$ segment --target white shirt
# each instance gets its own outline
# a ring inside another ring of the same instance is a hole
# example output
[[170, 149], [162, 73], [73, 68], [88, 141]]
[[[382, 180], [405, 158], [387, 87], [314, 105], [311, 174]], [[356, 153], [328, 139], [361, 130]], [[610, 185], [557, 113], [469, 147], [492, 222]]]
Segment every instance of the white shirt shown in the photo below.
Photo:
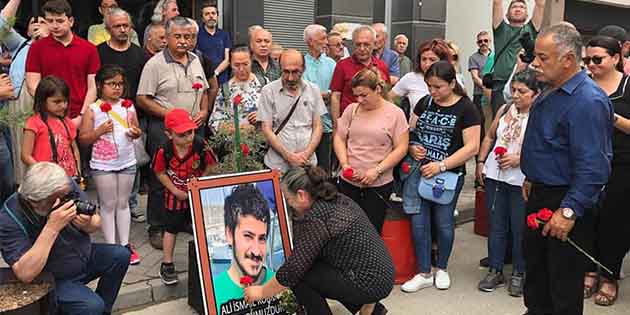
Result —
[[[106, 133], [100, 136], [93, 145], [92, 154], [90, 165], [91, 169], [106, 171], [118, 171], [132, 166], [136, 164], [136, 160], [133, 142], [125, 133], [129, 130], [119, 122], [118, 119], [113, 118], [113, 114], [104, 113], [100, 108], [101, 100], [96, 100], [98, 101], [88, 106], [94, 114], [94, 130], [111, 118], [114, 126], [113, 132]], [[111, 112], [115, 112], [117, 117], [128, 123], [135, 114], [135, 109], [132, 105], [128, 110], [121, 106], [121, 100], [117, 103], [113, 104]]]
[[409, 72], [402, 77], [394, 86], [392, 90], [395, 94], [401, 97], [408, 97], [409, 99], [412, 110], [421, 98], [429, 94], [429, 91], [424, 79], [423, 73]]

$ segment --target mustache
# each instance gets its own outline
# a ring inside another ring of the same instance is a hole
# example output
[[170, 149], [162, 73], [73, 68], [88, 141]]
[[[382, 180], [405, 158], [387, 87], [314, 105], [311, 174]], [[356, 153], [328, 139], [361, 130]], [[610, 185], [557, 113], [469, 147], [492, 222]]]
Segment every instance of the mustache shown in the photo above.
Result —
[[250, 259], [255, 261], [258, 262], [262, 262], [263, 260], [263, 256], [258, 255], [251, 253], [246, 253], [245, 256], [246, 259]]

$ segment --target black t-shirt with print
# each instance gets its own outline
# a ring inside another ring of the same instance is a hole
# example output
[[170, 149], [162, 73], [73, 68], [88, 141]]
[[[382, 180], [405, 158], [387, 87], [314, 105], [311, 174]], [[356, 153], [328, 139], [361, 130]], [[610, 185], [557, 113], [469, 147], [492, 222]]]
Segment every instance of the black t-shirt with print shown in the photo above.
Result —
[[[463, 97], [456, 103], [452, 106], [447, 107], [441, 106], [432, 101], [431, 95], [427, 95], [418, 102], [414, 110], [414, 114], [419, 117], [415, 127], [415, 132], [409, 135], [412, 142], [420, 143], [427, 151], [426, 159], [432, 161], [442, 161], [463, 147], [463, 130], [473, 126], [482, 124], [478, 111], [468, 97]], [[465, 173], [465, 166], [450, 170], [453, 171], [461, 171]]]

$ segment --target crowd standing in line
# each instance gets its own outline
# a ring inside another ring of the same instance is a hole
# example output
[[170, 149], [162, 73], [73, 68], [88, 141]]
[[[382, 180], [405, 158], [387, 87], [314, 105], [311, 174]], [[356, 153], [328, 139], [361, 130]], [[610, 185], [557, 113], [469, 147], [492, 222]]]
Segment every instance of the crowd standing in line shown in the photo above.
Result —
[[[252, 24], [245, 44], [234, 44], [230, 33], [218, 27], [219, 11], [216, 3], [203, 0], [199, 17], [182, 17], [175, 0], [158, 0], [149, 25], [136, 32], [130, 16], [115, 0], [101, 0], [98, 7], [104, 22], [90, 27], [86, 41], [72, 31], [75, 20], [67, 0], [50, 0], [41, 8], [42, 16], [30, 17], [26, 37], [14, 30], [12, 24], [21, 0], [10, 0], [0, 13], [1, 40], [12, 56], [8, 74], [0, 74], [0, 106], [15, 112], [33, 109], [22, 127], [0, 125], [0, 201], [0, 251], [20, 280], [29, 282], [42, 271], [51, 271], [57, 280], [59, 307], [68, 314], [110, 313], [128, 265], [139, 264], [141, 259], [129, 240], [131, 221], [143, 222], [145, 214], [138, 207], [138, 195], [143, 181], [149, 187], [146, 214], [150, 244], [164, 252], [159, 276], [167, 286], [178, 282], [174, 253], [176, 234], [191, 231], [187, 184], [190, 178], [214, 173], [225, 148], [210, 148], [207, 141], [218, 133], [236, 129], [262, 135], [269, 145], [259, 163], [282, 172], [282, 191], [293, 210], [294, 253], [267, 284], [245, 288], [248, 303], [292, 289], [309, 314], [331, 314], [324, 297], [338, 300], [352, 312], [363, 314], [386, 314], [383, 301], [393, 289], [393, 262], [381, 238], [386, 211], [399, 201], [410, 219], [418, 273], [400, 287], [408, 294], [431, 286], [445, 291], [452, 284], [448, 264], [453, 249], [455, 209], [467, 170], [475, 172], [478, 189], [485, 189], [490, 221], [487, 272], [477, 288], [488, 293], [507, 283], [510, 296], [523, 297], [529, 314], [582, 314], [584, 299], [593, 296], [596, 305], [611, 306], [617, 301], [622, 261], [630, 245], [621, 235], [630, 220], [622, 209], [630, 129], [630, 92], [628, 86], [630, 35], [620, 26], [607, 26], [585, 45], [575, 27], [565, 22], [542, 28], [545, 0], [536, 0], [530, 20], [526, 0], [512, 0], [504, 11], [504, 0], [493, 0], [492, 33], [482, 30], [472, 36], [480, 49], [467, 59], [475, 90], [466, 93], [460, 63], [464, 59], [455, 42], [437, 38], [423, 42], [408, 56], [409, 38], [403, 34], [394, 35], [391, 50], [386, 24], [361, 25], [349, 31], [315, 24], [305, 27], [303, 39], [309, 50], [303, 53], [275, 42], [271, 30]], [[86, 177], [95, 184], [100, 206], [97, 213], [86, 213], [81, 187]], [[526, 228], [526, 216], [537, 213], [543, 207], [554, 211], [547, 224], [536, 230]], [[570, 237], [612, 270], [612, 274], [599, 270], [566, 242]], [[233, 126], [231, 107], [238, 94], [240, 126]], [[92, 244], [88, 234], [101, 229], [107, 244]], [[82, 284], [103, 274], [95, 293]], [[502, 272], [507, 258], [512, 258], [512, 274], [507, 280]], [[141, 163], [137, 144], [152, 160]], [[476, 157], [475, 169], [466, 170], [466, 162]], [[433, 194], [427, 194], [421, 185], [433, 185]], [[355, 277], [346, 276], [349, 265]], [[68, 238], [79, 245], [68, 246]]]

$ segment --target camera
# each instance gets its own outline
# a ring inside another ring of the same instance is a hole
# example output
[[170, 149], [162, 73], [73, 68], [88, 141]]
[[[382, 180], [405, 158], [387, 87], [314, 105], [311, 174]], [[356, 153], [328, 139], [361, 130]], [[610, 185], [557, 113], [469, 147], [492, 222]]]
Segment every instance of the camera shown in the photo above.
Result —
[[535, 43], [532, 38], [530, 33], [528, 32], [522, 35], [519, 39], [519, 41], [525, 52], [524, 54], [519, 55], [520, 60], [525, 63], [530, 63], [534, 61], [535, 57], [535, 52], [534, 54], [535, 47]]
[[61, 205], [69, 201], [73, 201], [76, 207], [77, 214], [82, 214], [90, 216], [94, 215], [96, 211], [97, 206], [93, 203], [86, 201], [81, 200], [78, 192], [73, 191], [66, 195], [61, 201], [60, 205]]

